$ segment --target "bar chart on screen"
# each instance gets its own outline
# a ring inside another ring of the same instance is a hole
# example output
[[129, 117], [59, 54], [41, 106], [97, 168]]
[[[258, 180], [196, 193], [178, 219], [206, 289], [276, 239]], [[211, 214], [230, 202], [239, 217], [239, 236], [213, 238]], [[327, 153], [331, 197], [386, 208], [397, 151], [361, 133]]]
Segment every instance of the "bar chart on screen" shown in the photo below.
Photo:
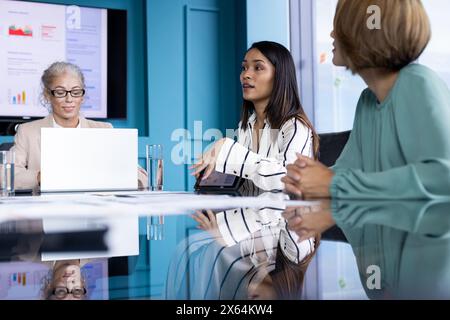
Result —
[[10, 104], [15, 105], [26, 105], [28, 102], [28, 94], [25, 90], [13, 92], [12, 91], [11, 89], [9, 93], [9, 98]]
[[42, 279], [48, 274], [49, 268], [47, 265], [29, 262], [19, 262], [5, 263], [0, 263], [0, 299], [34, 299], [38, 298], [42, 285]]

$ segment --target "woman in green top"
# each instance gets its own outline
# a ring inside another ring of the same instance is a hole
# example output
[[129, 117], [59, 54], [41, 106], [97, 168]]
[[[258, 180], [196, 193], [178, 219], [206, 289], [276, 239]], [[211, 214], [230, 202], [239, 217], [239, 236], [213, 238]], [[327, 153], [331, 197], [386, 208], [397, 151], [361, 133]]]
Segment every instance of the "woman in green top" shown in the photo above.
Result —
[[[358, 103], [352, 132], [348, 142], [335, 166], [330, 169], [311, 159], [299, 156], [296, 162], [287, 168], [287, 175], [284, 180], [286, 192], [305, 197], [328, 197], [348, 199], [436, 199], [450, 196], [450, 93], [448, 87], [433, 71], [422, 65], [414, 64], [426, 47], [431, 37], [429, 20], [420, 0], [364, 0], [358, 1], [340, 0], [337, 6], [332, 35], [334, 40], [333, 63], [338, 66], [344, 66], [362, 77], [368, 86], [363, 92]], [[371, 4], [376, 4], [381, 10], [381, 29], [369, 29], [371, 16], [366, 13]]]

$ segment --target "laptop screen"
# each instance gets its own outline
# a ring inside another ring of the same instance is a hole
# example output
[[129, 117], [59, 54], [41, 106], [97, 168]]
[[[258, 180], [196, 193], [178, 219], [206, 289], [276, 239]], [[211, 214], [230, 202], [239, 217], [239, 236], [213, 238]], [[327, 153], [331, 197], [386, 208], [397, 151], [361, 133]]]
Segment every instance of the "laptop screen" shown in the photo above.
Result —
[[137, 129], [76, 128], [41, 128], [41, 192], [91, 191], [138, 190], [138, 144]]

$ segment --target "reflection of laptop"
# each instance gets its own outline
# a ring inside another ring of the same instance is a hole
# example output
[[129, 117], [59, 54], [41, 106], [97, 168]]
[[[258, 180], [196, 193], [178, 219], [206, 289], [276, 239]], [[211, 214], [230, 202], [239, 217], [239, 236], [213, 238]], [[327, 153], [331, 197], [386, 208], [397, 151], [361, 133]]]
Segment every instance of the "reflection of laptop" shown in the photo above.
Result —
[[[105, 251], [80, 251], [78, 252], [71, 250], [56, 252], [42, 252], [41, 257], [42, 261], [95, 258], [106, 257], [113, 257], [139, 255], [139, 219], [134, 215], [129, 217], [120, 217], [95, 219], [73, 218], [47, 218], [43, 219], [43, 229], [46, 234], [69, 232], [83, 231], [108, 230], [104, 239], [108, 249]], [[61, 247], [65, 245], [69, 249], [70, 244], [60, 244]]]
[[137, 145], [137, 129], [72, 128], [41, 128], [41, 192], [79, 191], [120, 190], [137, 190], [138, 186]]

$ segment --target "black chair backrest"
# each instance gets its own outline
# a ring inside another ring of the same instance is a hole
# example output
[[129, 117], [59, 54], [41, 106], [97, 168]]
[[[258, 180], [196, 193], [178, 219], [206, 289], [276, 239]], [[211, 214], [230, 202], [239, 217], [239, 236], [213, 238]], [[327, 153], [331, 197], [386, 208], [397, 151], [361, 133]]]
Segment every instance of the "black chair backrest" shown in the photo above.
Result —
[[0, 145], [0, 151], [7, 151], [11, 149], [14, 145], [14, 143], [3, 143], [1, 144]]
[[[320, 143], [319, 144], [319, 161], [325, 165], [329, 167], [333, 166], [340, 155], [348, 140], [351, 131], [346, 131], [342, 132], [334, 133], [319, 134]], [[329, 229], [322, 233], [322, 240], [325, 240], [341, 242], [348, 242], [344, 234], [340, 228], [335, 225]]]
[[319, 134], [320, 141], [319, 146], [319, 161], [325, 165], [329, 167], [333, 166], [340, 155], [348, 140], [351, 131], [346, 131], [342, 132], [334, 133]]

